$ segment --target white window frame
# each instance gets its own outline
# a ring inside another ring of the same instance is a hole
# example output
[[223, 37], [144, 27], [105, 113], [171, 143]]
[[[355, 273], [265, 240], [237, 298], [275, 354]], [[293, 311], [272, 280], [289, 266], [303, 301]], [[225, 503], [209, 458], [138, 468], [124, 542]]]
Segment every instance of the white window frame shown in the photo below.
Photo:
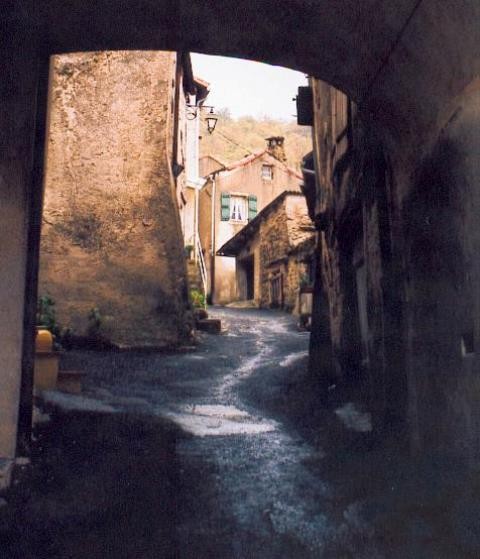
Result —
[[232, 193], [230, 196], [230, 222], [245, 223], [248, 221], [248, 196], [244, 195], [234, 194]]
[[[273, 165], [266, 164], [262, 164], [261, 175], [262, 180], [266, 180], [270, 181], [273, 180]], [[268, 170], [268, 173], [264, 172]]]

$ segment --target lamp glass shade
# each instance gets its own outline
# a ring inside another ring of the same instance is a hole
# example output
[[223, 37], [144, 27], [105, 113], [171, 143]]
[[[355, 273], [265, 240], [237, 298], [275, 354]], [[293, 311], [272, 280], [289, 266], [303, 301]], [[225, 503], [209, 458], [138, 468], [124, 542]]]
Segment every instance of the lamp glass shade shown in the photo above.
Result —
[[210, 134], [212, 134], [216, 126], [218, 119], [218, 117], [214, 112], [212, 108], [208, 114], [207, 113], [206, 119], [207, 125], [207, 129]]

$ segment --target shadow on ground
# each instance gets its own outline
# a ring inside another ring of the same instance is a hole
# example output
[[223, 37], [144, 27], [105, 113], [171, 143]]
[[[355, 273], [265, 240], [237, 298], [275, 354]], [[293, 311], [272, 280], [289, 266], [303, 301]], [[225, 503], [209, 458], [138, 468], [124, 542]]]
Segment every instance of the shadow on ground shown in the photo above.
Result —
[[355, 503], [356, 512], [371, 528], [380, 557], [392, 559], [419, 558], [452, 559], [480, 557], [480, 473], [446, 453], [430, 456], [413, 457], [401, 441], [392, 436], [378, 441], [369, 433], [356, 433], [344, 428], [333, 410], [343, 402], [332, 395], [330, 402], [321, 404], [318, 397], [321, 392], [317, 380], [307, 373], [307, 358], [303, 363], [284, 369], [271, 370], [268, 374], [261, 370], [247, 379], [240, 388], [241, 397], [269, 413], [293, 432], [299, 434], [321, 452], [312, 455], [304, 463], [313, 473], [336, 487], [338, 511], [347, 510]]
[[17, 482], [6, 496], [9, 506], [0, 509], [0, 549], [2, 558], [16, 559], [45, 558], [145, 558], [174, 557], [177, 546], [175, 535], [178, 476], [175, 448], [179, 432], [171, 425], [163, 421], [127, 416], [83, 413], [56, 414], [50, 424], [39, 432], [32, 456], [36, 468], [27, 468], [16, 478]]

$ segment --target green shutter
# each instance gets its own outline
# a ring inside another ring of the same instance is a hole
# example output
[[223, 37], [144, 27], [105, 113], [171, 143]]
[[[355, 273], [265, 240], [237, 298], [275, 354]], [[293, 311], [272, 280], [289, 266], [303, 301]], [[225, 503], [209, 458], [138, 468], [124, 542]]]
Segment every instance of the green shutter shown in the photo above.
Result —
[[221, 220], [224, 221], [229, 221], [230, 217], [230, 194], [228, 193], [221, 193]]
[[248, 220], [251, 221], [257, 214], [257, 197], [254, 195], [249, 195], [248, 198]]

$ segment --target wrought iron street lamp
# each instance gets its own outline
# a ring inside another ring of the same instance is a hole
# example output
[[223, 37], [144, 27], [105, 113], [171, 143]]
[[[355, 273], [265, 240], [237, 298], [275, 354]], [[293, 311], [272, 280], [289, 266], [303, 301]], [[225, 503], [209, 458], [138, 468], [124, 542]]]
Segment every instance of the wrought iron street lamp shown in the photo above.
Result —
[[208, 113], [205, 118], [207, 126], [207, 130], [211, 135], [215, 129], [218, 120], [218, 116], [215, 112], [213, 106], [202, 105], [198, 106], [199, 105], [186, 104], [187, 108], [186, 117], [188, 120], [192, 120], [196, 119], [201, 109], [210, 109]]

